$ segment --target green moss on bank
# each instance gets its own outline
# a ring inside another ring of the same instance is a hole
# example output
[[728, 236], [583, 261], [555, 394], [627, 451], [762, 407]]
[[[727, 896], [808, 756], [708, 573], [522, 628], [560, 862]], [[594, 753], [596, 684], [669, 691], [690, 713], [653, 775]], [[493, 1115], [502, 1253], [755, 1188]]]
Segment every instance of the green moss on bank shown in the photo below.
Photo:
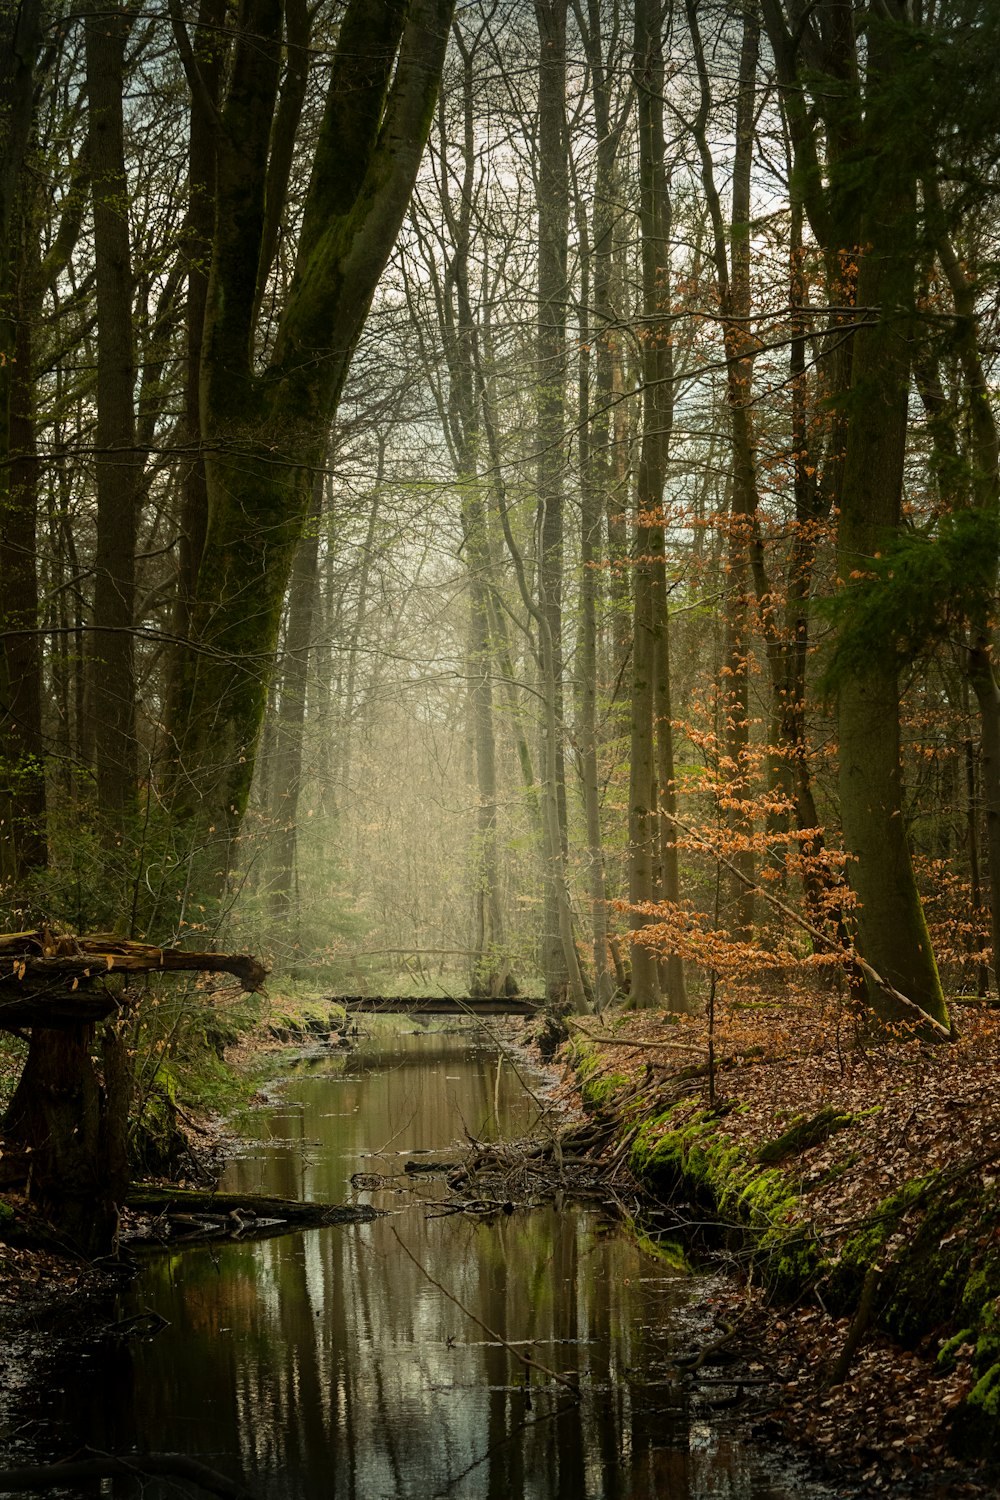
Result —
[[855, 1121], [855, 1115], [848, 1113], [839, 1113], [831, 1107], [827, 1106], [814, 1116], [798, 1116], [782, 1135], [760, 1147], [757, 1153], [757, 1161], [766, 1164], [778, 1164], [815, 1146], [823, 1143], [834, 1133], [849, 1127]]
[[568, 1056], [576, 1074], [584, 1107], [590, 1113], [610, 1112], [614, 1107], [632, 1115], [647, 1107], [645, 1098], [635, 1095], [633, 1083], [622, 1073], [602, 1071], [603, 1061], [599, 1047], [577, 1035], [568, 1044]]
[[637, 1177], [655, 1194], [664, 1199], [681, 1186], [704, 1206], [744, 1231], [752, 1264], [761, 1273], [775, 1297], [793, 1295], [820, 1267], [819, 1247], [798, 1213], [796, 1191], [784, 1172], [748, 1159], [741, 1148], [719, 1131], [718, 1115], [706, 1109], [691, 1115], [687, 1104], [678, 1104], [643, 1124], [631, 1149], [630, 1166]]
[[[945, 1369], [972, 1344], [976, 1383], [951, 1420], [953, 1445], [960, 1456], [1000, 1462], [1000, 1188], [975, 1163], [958, 1172], [926, 1171], [906, 1182], [868, 1215], [833, 1258], [805, 1218], [802, 1206], [803, 1157], [832, 1134], [859, 1126], [863, 1118], [826, 1108], [813, 1116], [796, 1118], [782, 1134], [752, 1154], [726, 1134], [724, 1112], [702, 1108], [694, 1111], [686, 1098], [644, 1118], [631, 1146], [630, 1168], [649, 1193], [664, 1202], [679, 1193], [696, 1201], [708, 1216], [737, 1230], [754, 1272], [778, 1301], [801, 1297], [814, 1282], [830, 1312], [850, 1316], [855, 1311], [869, 1269], [881, 1270], [873, 1321], [900, 1343], [912, 1347], [931, 1336], [942, 1338], [941, 1367]], [[618, 1074], [601, 1074], [599, 1055], [577, 1043], [573, 1051], [589, 1109], [613, 1109], [618, 1099], [634, 1099], [634, 1086]]]

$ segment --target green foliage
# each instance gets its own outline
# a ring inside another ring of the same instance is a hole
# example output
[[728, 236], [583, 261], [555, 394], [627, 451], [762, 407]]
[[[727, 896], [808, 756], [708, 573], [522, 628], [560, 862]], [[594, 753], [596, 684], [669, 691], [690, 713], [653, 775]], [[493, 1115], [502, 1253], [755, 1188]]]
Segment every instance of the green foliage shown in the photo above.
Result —
[[997, 553], [1000, 546], [1000, 517], [993, 511], [968, 508], [941, 517], [936, 533], [906, 532], [890, 541], [881, 555], [864, 561], [865, 576], [853, 580], [823, 606], [837, 626], [836, 640], [822, 680], [823, 690], [834, 691], [846, 676], [864, 676], [877, 667], [884, 671], [891, 663], [899, 670], [943, 641], [961, 632], [970, 620], [988, 619], [994, 597]]
[[150, 1169], [163, 1169], [181, 1144], [176, 1121], [178, 1110], [194, 1115], [231, 1110], [253, 1089], [253, 1082], [226, 1061], [226, 1050], [257, 1027], [268, 1009], [265, 997], [237, 993], [228, 987], [216, 995], [194, 984], [167, 979], [149, 981], [138, 1014], [134, 1038], [136, 1065], [136, 1091], [131, 1125], [133, 1158]]

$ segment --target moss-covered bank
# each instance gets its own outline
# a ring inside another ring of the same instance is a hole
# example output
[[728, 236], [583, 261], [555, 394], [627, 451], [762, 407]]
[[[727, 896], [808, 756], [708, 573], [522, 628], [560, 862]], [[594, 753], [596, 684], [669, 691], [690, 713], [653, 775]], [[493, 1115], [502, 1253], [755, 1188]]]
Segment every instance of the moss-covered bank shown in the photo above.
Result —
[[[578, 1037], [568, 1050], [588, 1112], [618, 1115], [620, 1135], [631, 1134], [630, 1165], [637, 1179], [654, 1200], [694, 1202], [702, 1216], [737, 1236], [750, 1272], [778, 1303], [813, 1298], [835, 1316], [857, 1317], [867, 1279], [871, 1309], [861, 1315], [905, 1347], [938, 1352], [938, 1368], [944, 1372], [961, 1357], [971, 1365], [973, 1384], [948, 1424], [951, 1446], [960, 1457], [1000, 1461], [1000, 1155], [981, 1153], [943, 1168], [929, 1168], [919, 1153], [907, 1155], [898, 1188], [861, 1217], [839, 1224], [817, 1223], [810, 1201], [810, 1187], [850, 1170], [871, 1111], [847, 1112], [828, 1106], [790, 1120], [780, 1134], [749, 1149], [735, 1124], [747, 1105], [738, 1095], [752, 1087], [747, 1078], [714, 1110], [679, 1072], [640, 1084], [611, 1070], [598, 1049]], [[835, 1159], [817, 1176], [814, 1157], [836, 1137]]]

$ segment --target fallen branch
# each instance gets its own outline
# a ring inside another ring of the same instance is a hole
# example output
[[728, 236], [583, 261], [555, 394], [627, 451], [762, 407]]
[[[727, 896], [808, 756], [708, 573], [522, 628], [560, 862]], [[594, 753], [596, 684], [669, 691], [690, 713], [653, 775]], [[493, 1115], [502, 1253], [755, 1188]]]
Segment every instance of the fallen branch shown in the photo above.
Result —
[[[137, 1240], [157, 1242], [165, 1238], [232, 1236], [246, 1238], [263, 1236], [298, 1228], [320, 1227], [342, 1223], [369, 1222], [381, 1214], [369, 1205], [345, 1205], [305, 1202], [277, 1197], [149, 1186], [131, 1190], [126, 1199], [126, 1207], [134, 1212], [155, 1217], [151, 1232], [132, 1237], [132, 1244]], [[168, 1234], [157, 1233], [157, 1223]]]
[[624, 1038], [596, 1036], [573, 1018], [567, 1018], [567, 1023], [571, 1029], [578, 1032], [597, 1045], [621, 1046], [637, 1050], [658, 1050], [662, 1049], [675, 1050], [700, 1054], [704, 1052], [704, 1044], [670, 1042], [665, 1040], [653, 1042], [636, 1040]]
[[255, 1494], [241, 1482], [234, 1481], [194, 1459], [179, 1454], [153, 1453], [124, 1458], [86, 1447], [79, 1451], [83, 1455], [58, 1464], [27, 1466], [0, 1471], [0, 1494], [28, 1490], [63, 1489], [71, 1484], [120, 1476], [129, 1476], [141, 1479], [157, 1476], [168, 1476], [190, 1481], [203, 1490], [224, 1500], [256, 1500]]

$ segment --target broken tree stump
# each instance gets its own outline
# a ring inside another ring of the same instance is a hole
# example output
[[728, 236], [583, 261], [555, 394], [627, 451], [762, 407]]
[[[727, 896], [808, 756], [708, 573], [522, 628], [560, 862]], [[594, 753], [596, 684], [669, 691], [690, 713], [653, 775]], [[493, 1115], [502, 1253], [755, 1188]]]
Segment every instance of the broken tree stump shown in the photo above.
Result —
[[0, 1030], [30, 1031], [26, 1063], [2, 1123], [4, 1166], [22, 1170], [30, 1200], [50, 1221], [67, 1246], [90, 1257], [111, 1251], [129, 1179], [127, 1136], [134, 1083], [129, 1020], [140, 1000], [127, 989], [130, 976], [172, 972], [228, 972], [247, 990], [259, 989], [267, 975], [264, 965], [250, 956], [166, 949], [105, 934], [79, 936], [43, 930], [0, 934]]

